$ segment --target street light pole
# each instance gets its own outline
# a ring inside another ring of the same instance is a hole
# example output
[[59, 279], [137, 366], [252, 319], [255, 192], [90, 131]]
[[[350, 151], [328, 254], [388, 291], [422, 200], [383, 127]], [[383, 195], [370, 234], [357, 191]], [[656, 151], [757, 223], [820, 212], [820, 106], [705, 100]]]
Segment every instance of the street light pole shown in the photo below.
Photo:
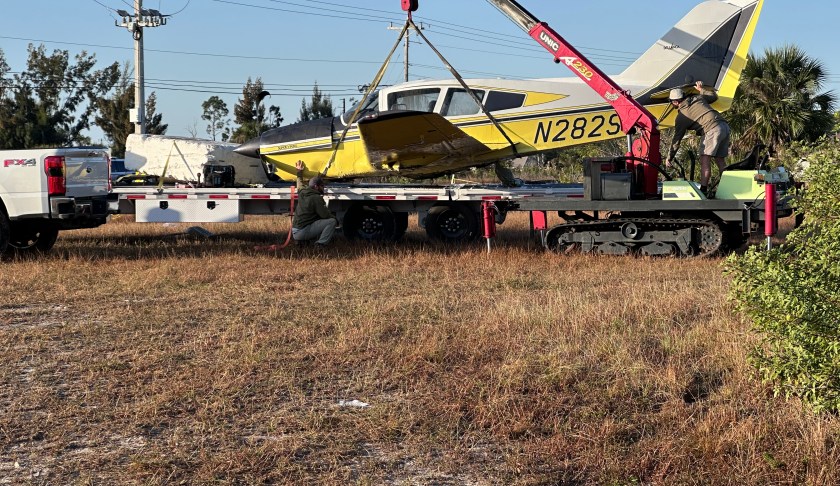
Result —
[[[134, 38], [135, 58], [135, 107], [136, 111], [135, 128], [135, 134], [146, 134], [145, 105], [144, 76], [144, 55], [142, 27], [135, 24]], [[141, 17], [142, 7], [142, 0], [134, 0], [135, 16], [136, 20]]]
[[161, 14], [158, 10], [146, 10], [142, 8], [142, 0], [134, 0], [134, 12], [130, 13], [124, 10], [116, 10], [121, 19], [115, 22], [116, 26], [125, 28], [131, 32], [134, 40], [135, 86], [135, 108], [131, 110], [131, 120], [135, 125], [135, 134], [146, 134], [145, 106], [144, 71], [144, 58], [143, 27], [157, 27], [166, 24], [168, 15]]
[[[407, 82], [409, 81], [409, 56], [410, 36], [407, 32], [405, 37], [404, 52], [404, 81]], [[388, 26], [388, 30], [400, 30], [403, 28], [400, 26], [396, 26], [392, 23]], [[425, 30], [425, 25], [421, 22], [417, 27], [421, 30]]]

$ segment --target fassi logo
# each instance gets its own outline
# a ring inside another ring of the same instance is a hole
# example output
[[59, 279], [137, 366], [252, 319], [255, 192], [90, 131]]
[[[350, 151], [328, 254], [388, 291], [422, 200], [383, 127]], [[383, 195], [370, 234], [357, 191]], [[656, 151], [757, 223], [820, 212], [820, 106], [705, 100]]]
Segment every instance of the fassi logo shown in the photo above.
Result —
[[6, 159], [3, 163], [3, 167], [13, 167], [32, 166], [36, 166], [36, 159]]

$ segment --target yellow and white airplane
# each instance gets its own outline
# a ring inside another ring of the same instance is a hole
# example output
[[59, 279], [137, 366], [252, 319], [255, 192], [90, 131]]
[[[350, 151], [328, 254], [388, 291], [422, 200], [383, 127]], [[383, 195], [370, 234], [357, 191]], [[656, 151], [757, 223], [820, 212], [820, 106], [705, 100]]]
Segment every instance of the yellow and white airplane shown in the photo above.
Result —
[[[381, 89], [367, 100], [357, 116], [358, 122], [346, 127], [356, 107], [341, 116], [294, 124], [270, 130], [238, 147], [235, 152], [271, 163], [281, 181], [294, 181], [296, 177], [295, 163], [301, 159], [306, 165], [306, 177], [320, 173], [330, 180], [394, 175], [418, 179], [434, 177], [538, 152], [625, 136], [618, 116], [612, 107], [578, 77], [529, 80], [467, 79], [466, 83], [497, 122], [498, 127], [457, 80], [433, 80], [409, 82]], [[627, 69], [611, 78], [656, 117], [662, 117], [669, 105], [667, 95], [670, 88], [692, 86], [698, 80], [716, 89], [719, 97], [713, 106], [721, 112], [730, 108], [764, 0], [710, 0], [699, 4]], [[674, 113], [660, 120], [660, 127], [673, 126]]]

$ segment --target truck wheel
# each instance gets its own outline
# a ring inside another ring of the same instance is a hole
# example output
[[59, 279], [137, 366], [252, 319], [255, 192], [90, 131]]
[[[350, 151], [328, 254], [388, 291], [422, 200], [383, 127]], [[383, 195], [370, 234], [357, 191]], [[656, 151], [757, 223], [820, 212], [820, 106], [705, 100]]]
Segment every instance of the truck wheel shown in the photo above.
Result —
[[13, 231], [9, 239], [9, 249], [18, 254], [46, 253], [54, 246], [58, 236], [58, 229], [55, 225], [49, 224], [42, 224], [40, 225], [29, 225], [18, 228], [13, 227]]
[[10, 224], [5, 212], [1, 207], [0, 209], [0, 257], [4, 254], [8, 246], [10, 235]]
[[431, 238], [446, 242], [464, 242], [474, 240], [479, 234], [478, 219], [476, 215], [469, 206], [461, 204], [451, 204], [453, 205], [436, 206], [431, 209], [426, 218], [425, 224], [427, 235]]
[[343, 226], [345, 236], [349, 239], [359, 239], [369, 241], [387, 241], [395, 239], [395, 231], [396, 223], [394, 214], [389, 207], [373, 205], [354, 205], [347, 213], [344, 219]]

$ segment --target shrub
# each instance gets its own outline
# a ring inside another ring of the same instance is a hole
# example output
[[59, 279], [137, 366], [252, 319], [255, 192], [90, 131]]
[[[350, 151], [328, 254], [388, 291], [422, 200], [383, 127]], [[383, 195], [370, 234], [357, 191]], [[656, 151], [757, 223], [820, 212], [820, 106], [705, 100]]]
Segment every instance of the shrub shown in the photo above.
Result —
[[772, 384], [776, 395], [798, 396], [817, 411], [840, 412], [840, 199], [837, 195], [840, 183], [840, 146], [832, 140], [814, 148], [808, 157], [810, 165], [804, 175], [808, 188], [798, 205], [806, 214], [805, 223], [790, 233], [783, 245], [770, 251], [752, 248], [742, 256], [732, 256], [726, 263], [727, 269], [733, 277], [730, 293], [738, 309], [752, 320], [754, 329], [762, 338], [751, 354], [751, 361], [764, 381]]

